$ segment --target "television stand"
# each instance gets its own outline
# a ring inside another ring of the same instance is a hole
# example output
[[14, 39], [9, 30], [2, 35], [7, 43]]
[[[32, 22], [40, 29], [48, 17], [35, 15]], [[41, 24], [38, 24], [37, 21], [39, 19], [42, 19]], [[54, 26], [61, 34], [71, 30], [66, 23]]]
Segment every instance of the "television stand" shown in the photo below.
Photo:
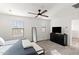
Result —
[[67, 46], [67, 34], [60, 34], [50, 33], [50, 40], [53, 42], [60, 44], [64, 46]]

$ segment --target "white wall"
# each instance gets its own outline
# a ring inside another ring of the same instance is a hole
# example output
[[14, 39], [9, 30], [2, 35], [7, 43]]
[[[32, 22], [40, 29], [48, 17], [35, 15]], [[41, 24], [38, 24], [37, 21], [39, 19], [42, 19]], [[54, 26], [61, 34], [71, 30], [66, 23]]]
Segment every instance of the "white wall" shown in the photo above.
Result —
[[72, 38], [79, 38], [79, 20], [72, 20]]
[[49, 35], [50, 30], [48, 29], [50, 29], [49, 24], [50, 26], [50, 20], [43, 19], [39, 18], [25, 17], [14, 16], [8, 15], [0, 14], [0, 36], [4, 38], [6, 40], [11, 40], [12, 38], [12, 30], [11, 32], [12, 27], [11, 23], [14, 21], [18, 20], [23, 21], [24, 21], [24, 37], [30, 39], [28, 40], [32, 40], [32, 27], [37, 27], [35, 26], [39, 27], [38, 26], [42, 27], [44, 22], [46, 25], [43, 26], [47, 26], [45, 27], [49, 30], [47, 30], [48, 34], [46, 34], [48, 37], [47, 39], [49, 39]]

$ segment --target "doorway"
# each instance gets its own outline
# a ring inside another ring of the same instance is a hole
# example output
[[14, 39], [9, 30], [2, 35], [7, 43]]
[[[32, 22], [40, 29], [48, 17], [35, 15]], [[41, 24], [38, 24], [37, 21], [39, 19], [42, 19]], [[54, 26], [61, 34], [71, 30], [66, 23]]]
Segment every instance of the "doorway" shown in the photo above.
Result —
[[32, 27], [32, 40], [35, 42], [39, 41], [46, 40], [50, 37], [48, 37], [49, 35], [49, 33], [46, 27]]
[[79, 20], [72, 20], [72, 24], [71, 28], [72, 32], [72, 46], [78, 48], [79, 48]]

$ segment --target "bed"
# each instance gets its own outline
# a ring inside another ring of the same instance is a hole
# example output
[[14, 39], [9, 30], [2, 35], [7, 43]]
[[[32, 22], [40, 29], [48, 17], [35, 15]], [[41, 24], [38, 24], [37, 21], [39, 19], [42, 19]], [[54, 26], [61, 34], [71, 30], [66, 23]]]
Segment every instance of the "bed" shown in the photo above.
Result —
[[22, 41], [20, 40], [13, 40], [9, 41], [6, 41], [5, 45], [4, 46], [0, 46], [0, 55], [37, 55], [37, 53], [33, 47], [25, 48], [23, 48], [22, 43]]

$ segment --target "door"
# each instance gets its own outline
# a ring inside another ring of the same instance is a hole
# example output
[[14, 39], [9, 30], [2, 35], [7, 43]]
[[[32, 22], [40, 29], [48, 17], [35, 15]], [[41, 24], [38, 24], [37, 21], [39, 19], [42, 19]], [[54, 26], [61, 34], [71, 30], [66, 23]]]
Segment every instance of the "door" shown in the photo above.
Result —
[[36, 28], [37, 30], [37, 41], [46, 40], [47, 39], [46, 32], [47, 34], [46, 30], [46, 27], [38, 27]]

